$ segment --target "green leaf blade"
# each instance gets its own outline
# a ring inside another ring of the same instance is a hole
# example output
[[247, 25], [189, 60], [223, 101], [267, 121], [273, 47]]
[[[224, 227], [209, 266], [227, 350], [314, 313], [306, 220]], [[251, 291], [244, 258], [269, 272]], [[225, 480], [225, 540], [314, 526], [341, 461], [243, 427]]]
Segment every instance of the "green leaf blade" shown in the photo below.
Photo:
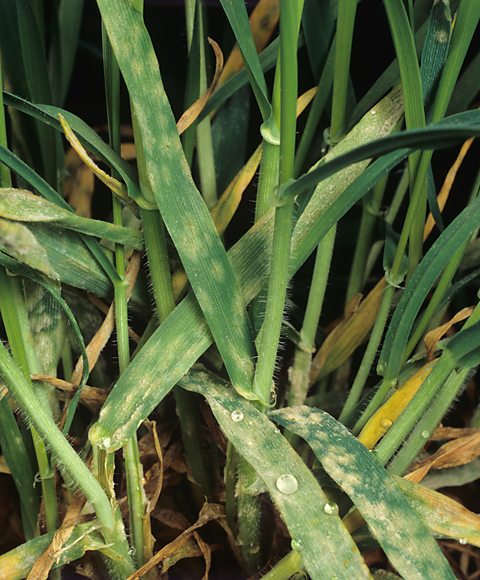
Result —
[[[337, 514], [329, 515], [324, 507], [329, 501], [311, 473], [283, 436], [276, 430], [274, 424], [251, 403], [241, 398], [225, 383], [202, 371], [193, 371], [179, 383], [184, 388], [202, 394], [207, 400], [223, 431], [242, 457], [251, 464], [265, 484], [271, 497], [282, 516], [312, 578], [351, 578], [352, 573], [357, 579], [370, 577], [368, 570], [352, 539], [341, 522]], [[232, 413], [236, 413], [237, 420], [232, 419]]]
[[[154, 50], [140, 13], [129, 3], [119, 4], [110, 0], [97, 0], [104, 24], [128, 89], [141, 134], [147, 174], [166, 227], [178, 251], [197, 299], [207, 320], [234, 386], [246, 396], [252, 397], [251, 385], [253, 370], [253, 342], [244, 299], [237, 279], [211, 217], [194, 183], [184, 156], [172, 111], [163, 87]], [[135, 42], [125, 45], [123, 32], [128, 29]]]
[[284, 409], [270, 413], [272, 419], [307, 441], [326, 471], [350, 497], [362, 514], [372, 532], [399, 573], [406, 578], [415, 578], [419, 580], [429, 577], [433, 568], [439, 578], [451, 579], [455, 578], [447, 561], [436, 544], [427, 527], [414, 511], [398, 487], [395, 481], [365, 447], [340, 423], [323, 411], [304, 406]]

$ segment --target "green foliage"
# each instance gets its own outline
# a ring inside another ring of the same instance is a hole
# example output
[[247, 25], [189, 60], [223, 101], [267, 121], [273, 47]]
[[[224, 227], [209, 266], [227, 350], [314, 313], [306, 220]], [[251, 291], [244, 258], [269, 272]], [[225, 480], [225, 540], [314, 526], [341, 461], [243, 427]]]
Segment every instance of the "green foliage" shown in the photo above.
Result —
[[[400, 478], [421, 456], [431, 473], [446, 467], [444, 482], [463, 469], [469, 482], [478, 470], [469, 437], [453, 452], [425, 444], [470, 379], [475, 390], [480, 348], [480, 306], [472, 307], [478, 287], [479, 173], [445, 204], [466, 148], [448, 174], [442, 151], [480, 135], [480, 112], [470, 109], [479, 89], [474, 39], [480, 19], [480, 4], [474, 0], [386, 0], [378, 5], [396, 57], [365, 91], [358, 86], [367, 64], [351, 55], [362, 36], [363, 3], [346, 0], [262, 0], [250, 15], [243, 0], [223, 0], [218, 30], [205, 0], [188, 0], [185, 5], [186, 55], [159, 50], [142, 0], [97, 0], [106, 103], [98, 102], [108, 139], [66, 107], [83, 81], [72, 75], [78, 48], [91, 50], [83, 37], [83, 0], [0, 0], [1, 107], [0, 116], [0, 311], [2, 322], [0, 352], [0, 465], [17, 487], [25, 543], [0, 557], [0, 577], [21, 578], [40, 569], [56, 578], [67, 563], [83, 564], [87, 551], [98, 551], [98, 577], [156, 577], [184, 558], [203, 554], [208, 577], [210, 560], [246, 577], [263, 573], [267, 579], [288, 578], [303, 570], [313, 579], [371, 577], [364, 555], [372, 545], [383, 548], [382, 567], [392, 566], [404, 578], [455, 577], [434, 536], [479, 545], [479, 519], [457, 502]], [[204, 97], [212, 75], [207, 33], [215, 37], [225, 55], [225, 73]], [[397, 404], [393, 388], [411, 376], [409, 400], [381, 423], [374, 418]], [[246, 184], [243, 167], [253, 149], [259, 179]], [[169, 545], [157, 545], [170, 517], [180, 535]], [[239, 208], [228, 226], [218, 223], [218, 210], [227, 203]], [[356, 437], [366, 423], [376, 445], [370, 453]], [[175, 120], [183, 106], [192, 121], [180, 139]], [[255, 215], [245, 212], [240, 195], [255, 196]], [[296, 119], [307, 95], [311, 103], [307, 119]], [[201, 527], [214, 519], [227, 535], [211, 526], [204, 538]], [[456, 421], [468, 428], [470, 414], [457, 411]], [[427, 211], [437, 226], [428, 242]], [[424, 336], [461, 311], [450, 326]], [[312, 356], [327, 337], [317, 367]], [[179, 75], [173, 82], [169, 75], [169, 58]], [[416, 384], [413, 369], [429, 369]], [[212, 552], [204, 540], [226, 544]], [[187, 573], [205, 574], [195, 561]], [[445, 452], [450, 463], [435, 465]], [[189, 527], [205, 498], [198, 521]], [[469, 315], [462, 329], [452, 326]]]

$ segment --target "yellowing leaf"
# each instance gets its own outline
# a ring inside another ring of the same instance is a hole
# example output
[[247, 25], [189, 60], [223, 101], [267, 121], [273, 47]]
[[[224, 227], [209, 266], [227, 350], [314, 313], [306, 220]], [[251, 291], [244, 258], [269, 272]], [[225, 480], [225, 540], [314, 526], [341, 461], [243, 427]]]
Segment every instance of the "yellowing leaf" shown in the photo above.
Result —
[[365, 425], [358, 437], [359, 441], [364, 444], [367, 448], [372, 449], [376, 444], [385, 434], [412, 399], [430, 373], [436, 361], [436, 360], [426, 364], [404, 383], [376, 412]]
[[[250, 16], [250, 25], [253, 38], [257, 52], [263, 50], [268, 43], [278, 23], [279, 17], [279, 0], [260, 0], [253, 11]], [[221, 85], [230, 77], [237, 72], [242, 69], [244, 65], [241, 53], [237, 44], [236, 44], [230, 54], [223, 70], [218, 84]]]
[[218, 83], [223, 66], [223, 54], [218, 44], [212, 39], [208, 37], [208, 41], [214, 50], [216, 63], [215, 72], [213, 80], [206, 92], [202, 95], [185, 111], [177, 122], [177, 130], [180, 135], [194, 123], [202, 111]]
[[345, 317], [329, 334], [312, 361], [310, 377], [311, 382], [315, 382], [320, 378], [327, 375], [342, 365], [363, 342], [368, 335], [373, 325], [380, 303], [382, 294], [385, 287], [385, 280], [381, 279], [362, 302], [357, 302], [353, 308], [347, 309]]

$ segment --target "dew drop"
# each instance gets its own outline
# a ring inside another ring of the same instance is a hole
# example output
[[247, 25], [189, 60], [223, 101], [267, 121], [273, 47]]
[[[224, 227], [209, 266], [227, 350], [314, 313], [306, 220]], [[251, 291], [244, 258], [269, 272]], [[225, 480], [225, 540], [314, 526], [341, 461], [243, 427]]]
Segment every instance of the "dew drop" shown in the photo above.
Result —
[[292, 540], [291, 545], [292, 550], [300, 551], [302, 547], [302, 543], [301, 540]]
[[381, 422], [381, 426], [385, 431], [389, 429], [392, 425], [393, 424], [391, 420], [387, 419], [382, 419]]
[[466, 545], [468, 543], [466, 538], [461, 538], [458, 540], [461, 545]]
[[279, 428], [275, 428], [274, 432], [277, 434], [280, 433], [280, 429]]
[[429, 440], [430, 434], [427, 430], [423, 430], [425, 431], [422, 431], [421, 436], [422, 438], [427, 440], [428, 438]]
[[240, 422], [242, 421], [244, 417], [243, 412], [238, 410], [234, 410], [231, 414], [231, 418], [233, 422]]
[[375, 109], [372, 109], [370, 112], [372, 116], [375, 116], [377, 114]]
[[289, 474], [282, 474], [276, 481], [276, 486], [279, 492], [286, 495], [291, 495], [297, 492], [298, 486], [298, 481], [293, 475]]
[[328, 515], [337, 515], [339, 510], [337, 504], [333, 503], [326, 503], [324, 506], [324, 512]]

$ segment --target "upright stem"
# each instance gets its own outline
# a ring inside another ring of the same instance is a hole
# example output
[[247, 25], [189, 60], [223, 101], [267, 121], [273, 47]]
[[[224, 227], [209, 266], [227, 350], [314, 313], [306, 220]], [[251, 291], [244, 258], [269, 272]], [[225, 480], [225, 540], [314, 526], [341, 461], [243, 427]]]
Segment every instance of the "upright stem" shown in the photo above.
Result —
[[[346, 423], [350, 421], [360, 398], [370, 372], [386, 325], [394, 293], [394, 288], [388, 285], [384, 291], [381, 304], [362, 360], [353, 384], [339, 418], [340, 421]], [[372, 413], [371, 407], [376, 403], [375, 397], [355, 425], [354, 432], [360, 429]]]
[[[254, 390], [264, 404], [268, 406], [272, 387], [272, 382], [280, 334], [287, 288], [293, 209], [293, 200], [289, 200], [284, 206], [277, 208], [275, 218], [272, 259], [264, 322], [258, 338], [259, 343], [258, 350], [259, 357], [254, 380]], [[296, 127], [297, 70], [296, 48], [298, 35], [298, 17], [302, 3], [298, 1], [297, 5], [289, 0], [280, 0], [280, 64], [281, 68], [280, 95], [280, 142], [279, 185], [293, 177]]]
[[315, 337], [318, 326], [323, 304], [336, 234], [335, 225], [327, 234], [318, 246], [303, 324], [300, 334], [301, 344], [296, 348], [293, 365], [289, 370], [290, 388], [288, 396], [288, 406], [302, 405], [308, 393], [310, 369], [312, 355], [315, 345]]
[[372, 234], [375, 223], [383, 198], [388, 176], [379, 181], [375, 186], [370, 194], [365, 197], [362, 206], [362, 216], [356, 245], [352, 262], [352, 267], [347, 288], [346, 301], [347, 305], [354, 295], [361, 291], [365, 282], [365, 274], [368, 252], [371, 246]]
[[[145, 563], [144, 545], [144, 521], [146, 501], [142, 483], [143, 473], [136, 436], [129, 439], [125, 447], [124, 452], [130, 520], [130, 527], [135, 553], [134, 559], [139, 567]], [[120, 280], [114, 282], [114, 296], [117, 348], [120, 375], [124, 372], [130, 362], [130, 354], [128, 328], [127, 284], [125, 278], [125, 256], [123, 246], [116, 244], [115, 249], [115, 267]], [[120, 75], [118, 66], [104, 29], [102, 27], [107, 105], [107, 110], [110, 146], [119, 154], [121, 146], [120, 141]], [[123, 225], [122, 208], [120, 201], [112, 194], [113, 216], [113, 223], [117, 225]]]

